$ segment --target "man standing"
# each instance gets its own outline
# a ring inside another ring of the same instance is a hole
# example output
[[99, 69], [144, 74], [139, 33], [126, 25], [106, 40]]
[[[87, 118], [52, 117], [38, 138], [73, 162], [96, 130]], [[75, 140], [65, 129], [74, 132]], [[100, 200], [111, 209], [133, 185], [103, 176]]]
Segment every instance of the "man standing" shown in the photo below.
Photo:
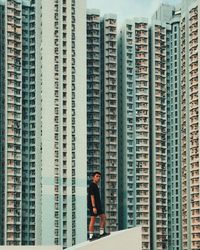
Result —
[[94, 226], [97, 215], [98, 216], [100, 217], [100, 237], [103, 237], [108, 235], [105, 231], [106, 217], [102, 209], [100, 195], [99, 188], [97, 184], [100, 182], [101, 174], [100, 172], [94, 172], [92, 175], [92, 181], [88, 189], [88, 207], [90, 214], [89, 233], [89, 241], [99, 238], [94, 235]]

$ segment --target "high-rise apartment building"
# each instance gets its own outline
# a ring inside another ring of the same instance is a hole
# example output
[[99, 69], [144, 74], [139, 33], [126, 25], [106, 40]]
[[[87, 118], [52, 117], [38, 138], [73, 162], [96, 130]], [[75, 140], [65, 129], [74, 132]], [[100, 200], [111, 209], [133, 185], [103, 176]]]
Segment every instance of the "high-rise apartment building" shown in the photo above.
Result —
[[107, 216], [107, 230], [112, 231], [142, 225], [142, 233], [143, 249], [160, 250], [191, 250], [200, 248], [200, 231], [199, 156], [199, 96], [198, 85], [199, 73], [198, 69], [199, 51], [199, 18], [200, 4], [198, 0], [184, 0], [178, 9], [164, 4], [154, 13], [150, 26], [145, 18], [134, 18], [126, 21], [117, 40], [117, 16], [112, 14], [101, 17], [98, 10], [90, 10], [86, 13], [85, 0], [38, 0], [0, 0], [0, 229], [0, 245], [61, 245], [68, 247], [87, 239], [87, 222], [86, 193], [87, 179], [93, 171], [98, 170], [102, 173], [101, 190], [104, 209]]
[[117, 83], [117, 22], [116, 15], [110, 14], [104, 16], [101, 23], [102, 35], [101, 39], [102, 47], [102, 75], [101, 79], [102, 83], [102, 109], [103, 113], [102, 126], [103, 130], [102, 139], [103, 139], [102, 146], [102, 157], [101, 161], [102, 167], [102, 172], [104, 176], [103, 189], [104, 198], [105, 206], [105, 212], [107, 215], [107, 227], [109, 231], [116, 231], [118, 228], [118, 115], [117, 110], [118, 106]]
[[[4, 27], [5, 20], [5, 16], [4, 5], [0, 4], [0, 55], [1, 53], [0, 62], [0, 90], [1, 88], [0, 95], [0, 184], [0, 211], [0, 226], [2, 229], [4, 224], [3, 215], [3, 203], [4, 199], [3, 194], [3, 179], [4, 159], [4, 143], [5, 133], [3, 132], [4, 124], [4, 87], [3, 83], [5, 78], [5, 67], [4, 63], [5, 53], [5, 45], [4, 47], [5, 41], [4, 43], [5, 38], [4, 34], [5, 26]], [[1, 232], [0, 235], [0, 244], [3, 244], [3, 232]]]
[[97, 171], [101, 171], [101, 113], [102, 115], [101, 108], [101, 101], [102, 93], [101, 86], [102, 88], [101, 81], [101, 50], [100, 39], [101, 35], [100, 22], [101, 22], [100, 18], [100, 14], [99, 10], [87, 10], [87, 166], [88, 178], [90, 181], [92, 172]]
[[[119, 212], [119, 222], [120, 228], [125, 228], [141, 224], [143, 227], [143, 249], [182, 249], [182, 230], [181, 165], [181, 98], [180, 71], [181, 67], [180, 54], [180, 7], [176, 9], [168, 5], [162, 5], [154, 14], [148, 31], [148, 25], [147, 20], [143, 19], [128, 20], [125, 24], [120, 34], [118, 51], [119, 57], [119, 174], [119, 194], [120, 205]], [[146, 41], [143, 36], [143, 44], [138, 44], [138, 34], [147, 34]], [[147, 158], [141, 160], [138, 158], [140, 153]], [[142, 108], [142, 113], [138, 108]]]
[[105, 212], [107, 215], [107, 231], [116, 231], [118, 227], [118, 149], [117, 140], [118, 136], [117, 99], [117, 31], [116, 16], [111, 14], [100, 17], [100, 12], [97, 10], [88, 10], [87, 15], [87, 115], [88, 119], [87, 124], [88, 147], [87, 151], [88, 173], [89, 180], [92, 172], [98, 169], [102, 174], [101, 187], [101, 196]]
[[[87, 11], [87, 182], [89, 186], [92, 178], [92, 172], [97, 171], [102, 172], [101, 158], [102, 144], [102, 131], [101, 127], [102, 121], [102, 111], [101, 107], [102, 103], [102, 95], [101, 72], [101, 45], [100, 41], [101, 37], [101, 27], [100, 29], [101, 22], [100, 11], [98, 10], [92, 9]], [[99, 223], [95, 223], [95, 229], [98, 233], [99, 229]], [[102, 178], [101, 183], [99, 187], [101, 192], [103, 183]], [[90, 217], [88, 213], [88, 222]]]
[[41, 122], [40, 131], [41, 135], [40, 140], [36, 145], [37, 149], [40, 150], [37, 161], [42, 167], [40, 171], [41, 181], [41, 200], [37, 215], [41, 222], [36, 225], [36, 230], [40, 232], [41, 238], [38, 242], [43, 245], [52, 244], [59, 244], [64, 246], [68, 246], [76, 244], [86, 239], [87, 233], [86, 196], [86, 168], [87, 152], [86, 137], [87, 133], [86, 128], [86, 43], [86, 2], [81, 0], [61, 1], [42, 1], [35, 4], [41, 7], [41, 19], [38, 20], [42, 26], [38, 30], [41, 34], [41, 50], [38, 52], [41, 57], [41, 66], [36, 73], [39, 79], [41, 87], [37, 92], [38, 96], [38, 117]]
[[119, 72], [118, 70], [119, 80], [119, 141], [118, 139], [119, 148], [119, 225], [121, 229], [128, 228], [138, 225], [142, 225], [142, 240], [144, 249], [150, 249], [150, 184], [149, 139], [149, 44], [148, 21], [144, 18], [136, 19], [126, 21], [121, 31], [118, 50]]
[[86, 12], [85, 1], [80, 0], [62, 1], [33, 1], [6, 0], [0, 2], [0, 27], [1, 31], [0, 39], [1, 63], [0, 67], [1, 73], [0, 94], [1, 108], [0, 125], [1, 142], [0, 167], [1, 177], [0, 190], [1, 194], [0, 211], [0, 244], [15, 245], [57, 245], [70, 246], [85, 240], [87, 236], [86, 190], [87, 183], [86, 178], [87, 170], [86, 163], [87, 159], [86, 130]]
[[199, 215], [199, 157], [198, 153], [199, 147], [198, 136], [199, 132], [198, 125], [198, 70], [198, 48], [199, 44], [198, 25], [199, 1], [192, 1], [184, 0], [180, 6], [178, 11], [173, 9], [171, 18], [169, 9], [163, 9], [157, 12], [157, 18], [172, 26], [167, 33], [167, 123], [167, 150], [168, 154], [167, 158], [168, 180], [168, 238], [167, 240], [169, 249], [198, 249], [200, 246], [199, 240], [200, 236]]
[[1, 1], [0, 5], [1, 11], [1, 36], [0, 43], [2, 59], [1, 62], [1, 213], [1, 244], [15, 245], [28, 244], [33, 245], [35, 241], [35, 147], [35, 39], [34, 41], [35, 33], [34, 18], [35, 14], [34, 9], [29, 1], [16, 1]]
[[171, 30], [167, 34], [167, 164], [168, 186], [168, 245], [169, 249], [182, 249], [182, 215], [181, 178], [181, 82], [180, 73], [181, 69], [180, 54], [181, 49], [180, 46], [180, 10], [178, 9], [174, 11], [174, 15], [170, 18], [169, 23], [171, 26]]
[[181, 138], [182, 140], [182, 201], [183, 237], [183, 249], [198, 249], [200, 246], [200, 215], [199, 208], [200, 204], [199, 181], [199, 120], [199, 72], [198, 68], [199, 54], [199, 19], [200, 5], [199, 1], [187, 1], [183, 1], [181, 16], [181, 85], [182, 93], [181, 114], [182, 122], [181, 120], [182, 132]]
[[119, 97], [120, 101], [119, 112], [120, 127], [119, 132], [119, 142], [124, 142], [119, 146], [120, 176], [122, 172], [123, 180], [121, 183], [122, 189], [119, 196], [123, 205], [120, 211], [123, 228], [138, 225], [142, 225], [142, 240], [144, 249], [167, 249], [167, 152], [166, 136], [167, 130], [167, 37], [167, 33], [170, 27], [167, 23], [154, 17], [149, 28], [147, 19], [137, 19], [127, 22], [121, 34], [120, 45], [121, 48], [119, 61], [120, 63], [119, 78]]
[[150, 125], [151, 129], [150, 134], [150, 154], [151, 168], [150, 172], [151, 188], [151, 245], [150, 249], [166, 249], [167, 231], [167, 145], [166, 141], [167, 125], [167, 107], [166, 103], [167, 97], [167, 57], [166, 45], [167, 41], [167, 32], [170, 27], [165, 23], [160, 20], [154, 20], [153, 18], [151, 25], [151, 38], [150, 42], [151, 46], [151, 73], [149, 89], [150, 89]]
[[1, 1], [1, 12], [0, 16], [1, 20], [1, 53], [2, 57], [1, 62], [1, 137], [1, 185], [1, 210], [1, 230], [0, 234], [1, 244], [13, 244], [20, 245], [22, 242], [22, 164], [22, 4], [18, 1]]
[[36, 220], [35, 221], [36, 209], [36, 196], [35, 192], [36, 188], [36, 182], [37, 178], [35, 177], [36, 169], [36, 162], [35, 164], [36, 152], [35, 142], [36, 140], [35, 125], [36, 121], [35, 116], [36, 112], [35, 107], [36, 107], [35, 96], [36, 85], [35, 68], [36, 67], [35, 60], [35, 11], [34, 2], [27, 1], [23, 3], [22, 8], [23, 12], [22, 25], [22, 91], [22, 245], [34, 245], [36, 236], [35, 230], [35, 226]]

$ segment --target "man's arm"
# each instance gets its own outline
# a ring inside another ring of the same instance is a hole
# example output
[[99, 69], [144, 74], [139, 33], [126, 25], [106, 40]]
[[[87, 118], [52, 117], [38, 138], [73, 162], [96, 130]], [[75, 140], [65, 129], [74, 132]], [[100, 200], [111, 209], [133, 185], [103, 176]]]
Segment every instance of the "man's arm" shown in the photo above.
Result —
[[95, 200], [94, 195], [91, 195], [91, 202], [94, 214], [98, 213], [97, 212], [97, 210], [95, 206]]
[[93, 209], [95, 206], [95, 200], [94, 195], [91, 195], [91, 202]]

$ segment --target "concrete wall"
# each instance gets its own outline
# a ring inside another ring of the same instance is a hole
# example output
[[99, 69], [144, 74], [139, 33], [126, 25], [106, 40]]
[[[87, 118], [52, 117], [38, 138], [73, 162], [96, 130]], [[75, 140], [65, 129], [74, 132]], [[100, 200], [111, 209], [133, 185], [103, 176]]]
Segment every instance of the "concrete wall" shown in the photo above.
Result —
[[62, 247], [60, 246], [0, 246], [0, 250], [62, 250]]
[[[142, 231], [141, 227], [136, 227], [129, 229], [120, 231], [112, 233], [110, 234], [112, 235], [97, 240], [92, 242], [87, 241], [85, 242], [69, 248], [66, 249], [69, 250], [76, 250], [74, 249], [83, 250], [135, 250], [142, 250]], [[62, 250], [62, 246], [2, 246], [1, 245], [0, 250]]]
[[83, 250], [133, 250], [142, 250], [142, 232], [141, 227], [136, 227], [129, 229], [120, 231], [112, 233], [111, 235], [104, 238], [99, 239], [92, 242], [88, 241], [67, 249], [68, 250], [76, 250], [74, 249]]

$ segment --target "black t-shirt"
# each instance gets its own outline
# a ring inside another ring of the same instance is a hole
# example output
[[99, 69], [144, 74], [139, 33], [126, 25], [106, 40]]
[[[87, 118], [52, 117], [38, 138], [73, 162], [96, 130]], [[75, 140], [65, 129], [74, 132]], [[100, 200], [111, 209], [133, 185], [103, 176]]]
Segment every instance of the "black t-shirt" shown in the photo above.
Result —
[[99, 190], [98, 185], [93, 182], [92, 181], [88, 189], [88, 208], [92, 208], [91, 195], [94, 195], [95, 202], [95, 206], [97, 209], [97, 210], [101, 209], [101, 203], [100, 194]]

